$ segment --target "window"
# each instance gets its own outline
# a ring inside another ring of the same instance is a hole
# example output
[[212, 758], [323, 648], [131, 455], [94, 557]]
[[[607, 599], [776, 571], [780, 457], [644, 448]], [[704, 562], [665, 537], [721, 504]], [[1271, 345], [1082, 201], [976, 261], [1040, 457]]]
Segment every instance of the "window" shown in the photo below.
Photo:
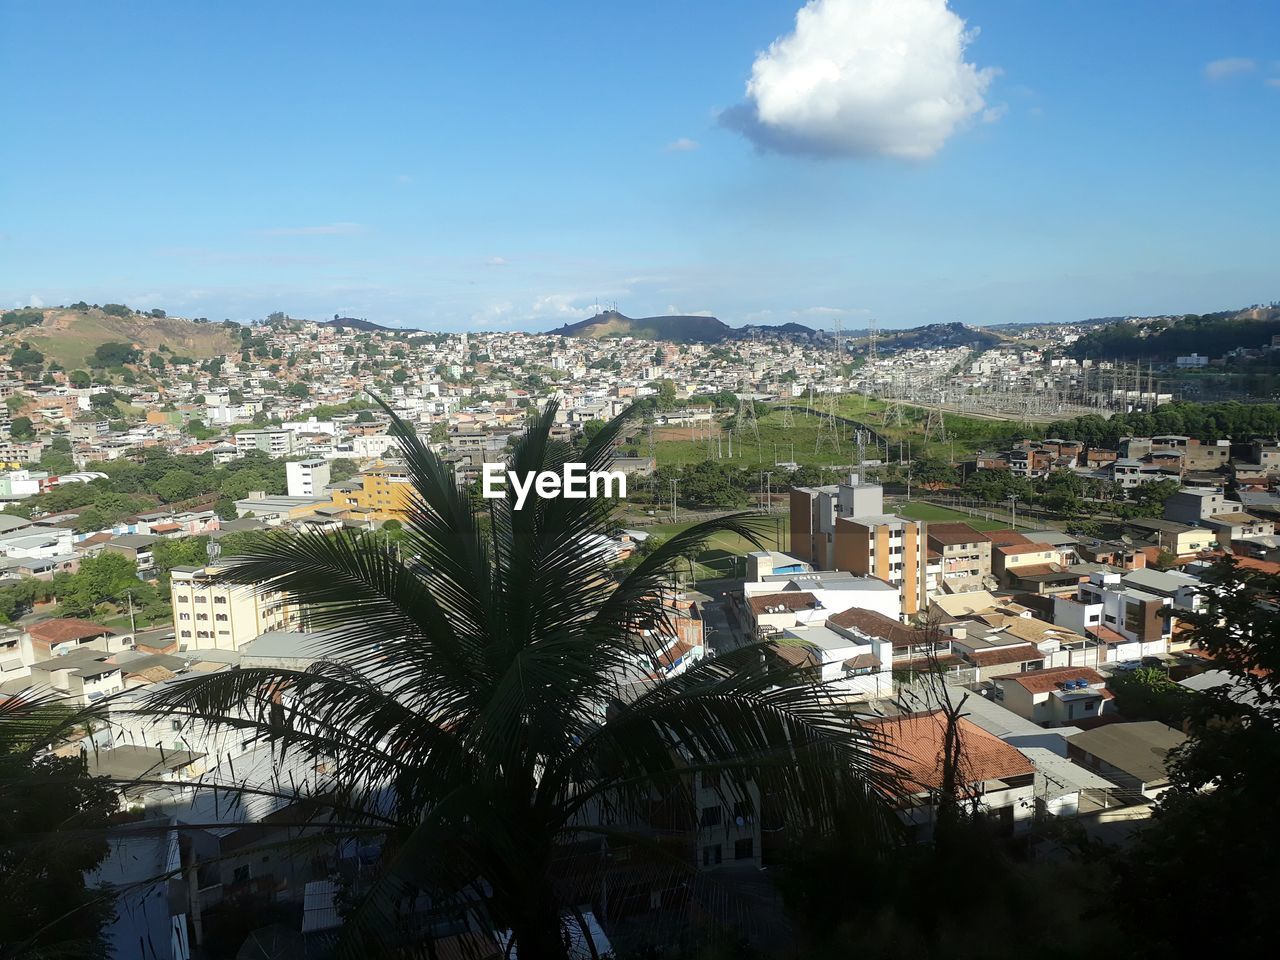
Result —
[[190, 621], [191, 617], [190, 613], [183, 612], [179, 614], [179, 619], [183, 621]]
[[716, 805], [702, 808], [700, 824], [703, 828], [718, 826], [722, 823], [722, 809], [720, 805]]
[[233, 876], [233, 883], [238, 884], [246, 883], [250, 878], [250, 869], [249, 865], [242, 865], [235, 868]]
[[720, 844], [705, 846], [702, 851], [703, 857], [703, 866], [708, 866], [719, 865], [722, 861], [722, 849]]
[[173, 720], [171, 723], [171, 730], [176, 732], [181, 730], [181, 721]]
[[214, 604], [226, 604], [228, 599], [224, 596], [214, 596]]
[[753, 844], [753, 838], [736, 840], [734, 848], [734, 856], [735, 860], [751, 859], [754, 855]]
[[705, 789], [718, 789], [720, 786], [720, 771], [710, 771], [702, 773], [702, 784]]
[[218, 621], [228, 621], [228, 614], [219, 613], [214, 617]]

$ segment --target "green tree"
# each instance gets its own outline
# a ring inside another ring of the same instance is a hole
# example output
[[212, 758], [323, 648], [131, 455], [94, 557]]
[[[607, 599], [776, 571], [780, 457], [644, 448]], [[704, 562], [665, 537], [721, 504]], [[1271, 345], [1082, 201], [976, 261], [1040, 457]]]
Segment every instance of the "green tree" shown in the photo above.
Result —
[[10, 427], [10, 433], [14, 440], [29, 440], [35, 437], [35, 431], [32, 420], [28, 417], [22, 416], [12, 420]]
[[199, 478], [192, 472], [185, 470], [173, 470], [166, 473], [151, 486], [152, 492], [164, 502], [169, 503], [188, 499], [201, 492], [203, 486]]
[[95, 607], [105, 600], [118, 598], [125, 590], [138, 588], [137, 570], [135, 562], [118, 553], [104, 552], [95, 557], [85, 559], [77, 572], [69, 577], [60, 587], [58, 594], [61, 611], [72, 616], [87, 616], [93, 613]]
[[73, 370], [68, 375], [68, 381], [75, 389], [85, 389], [90, 387], [92, 381], [89, 373], [83, 370]]
[[108, 852], [105, 833], [109, 818], [118, 811], [118, 797], [106, 780], [89, 776], [82, 756], [58, 757], [44, 752], [44, 747], [82, 732], [84, 720], [28, 692], [0, 699], [0, 896], [4, 905], [0, 912], [0, 951], [6, 957], [54, 956], [104, 958], [109, 954], [100, 931], [112, 908], [86, 887], [85, 874], [99, 865]]
[[1151, 957], [1185, 955], [1183, 935], [1187, 903], [1223, 922], [1215, 927], [1215, 950], [1227, 957], [1269, 952], [1275, 936], [1269, 907], [1280, 897], [1280, 836], [1265, 826], [1272, 821], [1280, 783], [1280, 634], [1273, 601], [1280, 593], [1280, 576], [1241, 568], [1227, 555], [1202, 576], [1201, 610], [1180, 615], [1191, 627], [1191, 639], [1207, 652], [1227, 682], [1193, 697], [1184, 727], [1189, 739], [1168, 757], [1170, 787], [1159, 799], [1155, 817], [1117, 861], [1115, 884], [1108, 889], [1104, 902]]
[[286, 391], [289, 396], [299, 399], [305, 399], [310, 396], [310, 389], [305, 383], [299, 382], [295, 382], [290, 384]]
[[[161, 710], [189, 711], [214, 724], [260, 716], [253, 733], [279, 747], [331, 758], [334, 833], [374, 826], [389, 835], [388, 854], [369, 884], [354, 894], [343, 933], [357, 956], [381, 952], [405, 932], [394, 920], [394, 905], [426, 889], [439, 907], [476, 905], [472, 891], [483, 887], [492, 924], [511, 931], [520, 956], [551, 960], [569, 956], [563, 935], [583, 891], [573, 885], [580, 859], [568, 847], [586, 835], [606, 845], [636, 842], [624, 826], [647, 818], [657, 797], [693, 809], [692, 774], [715, 772], [725, 802], [746, 798], [753, 783], [790, 827], [821, 826], [851, 797], [863, 797], [869, 834], [888, 835], [891, 815], [873, 798], [881, 769], [851, 732], [852, 716], [836, 714], [811, 673], [765, 658], [757, 644], [701, 661], [679, 676], [617, 694], [619, 673], [655, 656], [665, 616], [661, 595], [682, 555], [724, 532], [759, 542], [755, 525], [742, 515], [711, 521], [678, 533], [617, 582], [605, 575], [602, 557], [582, 545], [612, 528], [613, 503], [603, 498], [539, 498], [516, 511], [513, 498], [485, 501], [486, 525], [448, 466], [393, 416], [420, 507], [411, 513], [404, 561], [375, 538], [352, 533], [269, 535], [228, 569], [233, 583], [271, 583], [308, 607], [314, 629], [338, 631], [331, 656], [345, 665], [303, 672], [246, 667], [170, 685], [153, 702]], [[551, 402], [512, 455], [511, 469], [523, 473], [560, 470], [569, 457], [604, 470], [622, 423], [615, 422], [581, 455], [551, 437], [557, 406]], [[273, 721], [272, 697], [284, 684], [306, 726]]]
[[92, 394], [89, 399], [91, 409], [97, 413], [103, 413], [112, 414], [117, 411], [117, 397], [114, 392], [109, 390], [104, 392]]
[[131, 363], [137, 363], [141, 358], [141, 352], [128, 343], [113, 341], [108, 341], [96, 347], [92, 356], [92, 365], [101, 368], [122, 366]]
[[24, 344], [16, 349], [10, 354], [9, 363], [15, 368], [39, 368], [43, 363], [45, 358], [42, 353], [29, 345]]

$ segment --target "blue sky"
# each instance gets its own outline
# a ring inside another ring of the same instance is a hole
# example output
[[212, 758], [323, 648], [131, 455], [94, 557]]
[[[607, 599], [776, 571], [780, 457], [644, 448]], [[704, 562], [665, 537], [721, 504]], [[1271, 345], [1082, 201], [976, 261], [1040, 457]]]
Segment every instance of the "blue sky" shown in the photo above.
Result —
[[252, 320], [276, 309], [316, 318], [337, 313], [426, 329], [546, 329], [590, 314], [597, 299], [634, 316], [674, 311], [713, 313], [726, 321], [862, 325], [873, 315], [885, 328], [954, 320], [978, 323], [1219, 309], [1279, 298], [1280, 3], [1178, 1], [820, 0], [797, 33], [798, 0], [514, 3], [0, 3], [0, 120], [7, 137], [0, 177], [0, 304], [122, 301], [190, 316]]

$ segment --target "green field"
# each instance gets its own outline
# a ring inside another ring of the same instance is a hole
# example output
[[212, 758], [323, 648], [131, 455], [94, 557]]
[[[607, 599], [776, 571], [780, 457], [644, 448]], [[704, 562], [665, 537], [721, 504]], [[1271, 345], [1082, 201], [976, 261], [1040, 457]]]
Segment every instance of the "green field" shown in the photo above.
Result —
[[[710, 427], [655, 429], [654, 451], [660, 466], [684, 466], [715, 458], [742, 467], [767, 469], [775, 463], [792, 461], [807, 466], [844, 468], [856, 461], [851, 425], [838, 424], [838, 443], [820, 415], [793, 411], [793, 426], [783, 426], [783, 413], [774, 405], [758, 419], [758, 437], [735, 432], [731, 459], [726, 424], [728, 417]], [[889, 447], [868, 445], [865, 457], [894, 463], [900, 458], [930, 456], [955, 461], [970, 457], [981, 449], [1002, 446], [1012, 437], [1037, 435], [1034, 427], [1010, 422], [981, 420], [956, 414], [941, 414], [941, 431], [935, 423], [926, 438], [928, 415], [924, 409], [903, 404], [897, 409], [884, 401], [856, 393], [836, 397], [835, 414], [864, 424], [887, 440]], [[647, 440], [643, 430], [633, 442], [641, 454], [647, 450]], [[808, 397], [792, 400], [793, 407], [809, 406]], [[815, 398], [816, 409], [824, 410], [825, 399]]]
[[[927, 522], [966, 522], [976, 530], [983, 531], [999, 529], [1008, 529], [1010, 525], [1007, 521], [985, 519], [971, 516], [964, 512], [933, 504], [915, 501], [907, 503], [887, 504], [886, 509], [908, 518]], [[1035, 529], [1019, 525], [1018, 530]]]
[[[741, 557], [750, 552], [759, 549], [744, 538], [732, 533], [719, 533], [709, 541], [708, 548], [695, 558], [694, 569], [697, 580], [715, 579], [742, 573]], [[760, 531], [764, 549], [781, 549], [784, 553], [788, 546], [789, 524], [789, 513], [767, 515], [765, 524]], [[651, 525], [640, 528], [646, 533], [663, 537], [668, 537], [694, 526], [698, 521], [680, 521], [682, 522]]]

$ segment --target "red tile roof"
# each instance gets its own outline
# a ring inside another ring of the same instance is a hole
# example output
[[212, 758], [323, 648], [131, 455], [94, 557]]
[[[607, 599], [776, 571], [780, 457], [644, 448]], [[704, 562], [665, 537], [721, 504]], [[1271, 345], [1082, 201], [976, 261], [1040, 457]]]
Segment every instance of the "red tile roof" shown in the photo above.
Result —
[[904, 647], [925, 642], [926, 638], [919, 629], [905, 625], [894, 619], [873, 611], [855, 608], [850, 608], [827, 618], [827, 622], [843, 628], [856, 630], [867, 635], [888, 640], [896, 647]]
[[987, 538], [996, 546], [1029, 545], [1033, 543], [1026, 536], [1011, 529], [1006, 530], [995, 530], [986, 532]]
[[1095, 670], [1085, 667], [1058, 667], [1005, 676], [999, 679], [1017, 683], [1030, 693], [1034, 694], [1050, 692], [1058, 687], [1064, 681], [1084, 679], [1091, 684], [1102, 684], [1106, 680]]
[[753, 612], [757, 616], [767, 613], [767, 608], [781, 606], [786, 607], [789, 611], [809, 610], [817, 608], [817, 600], [813, 593], [807, 592], [788, 592], [753, 596], [748, 599]]
[[1002, 665], [1011, 663], [1030, 662], [1044, 659], [1044, 654], [1034, 645], [1029, 643], [978, 650], [964, 655], [967, 660], [976, 666], [983, 667]]
[[[941, 788], [946, 722], [940, 711], [885, 719], [876, 723], [874, 728], [880, 739], [877, 746], [887, 760], [898, 768], [898, 778], [902, 786], [912, 793]], [[970, 784], [1028, 775], [1035, 771], [1031, 761], [1014, 747], [962, 717], [958, 721], [962, 755], [959, 772], [964, 784]]]
[[944, 545], [949, 545], [989, 541], [989, 537], [966, 523], [958, 522], [936, 523], [927, 523], [926, 534], [928, 539]]
[[89, 639], [104, 636], [116, 635], [116, 631], [99, 624], [76, 618], [55, 618], [34, 624], [27, 628], [28, 634], [35, 640], [48, 645], [53, 645], [73, 640]]

